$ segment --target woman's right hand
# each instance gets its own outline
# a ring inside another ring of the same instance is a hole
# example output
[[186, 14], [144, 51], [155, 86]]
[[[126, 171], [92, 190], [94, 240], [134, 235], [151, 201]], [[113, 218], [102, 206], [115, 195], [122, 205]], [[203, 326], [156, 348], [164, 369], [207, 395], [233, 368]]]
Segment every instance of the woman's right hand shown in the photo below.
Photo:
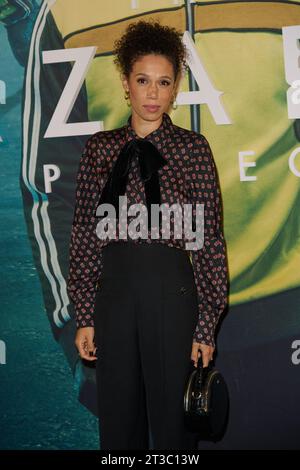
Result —
[[94, 327], [84, 327], [77, 329], [77, 331], [75, 340], [75, 344], [78, 350], [80, 357], [89, 361], [93, 361], [97, 359], [96, 355], [96, 350], [97, 348], [94, 343]]

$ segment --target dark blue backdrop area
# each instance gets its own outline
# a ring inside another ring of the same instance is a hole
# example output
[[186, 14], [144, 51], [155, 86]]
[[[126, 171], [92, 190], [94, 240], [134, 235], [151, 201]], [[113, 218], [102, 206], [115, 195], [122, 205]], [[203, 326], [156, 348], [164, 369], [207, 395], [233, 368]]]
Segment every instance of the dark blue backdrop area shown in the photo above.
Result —
[[0, 418], [1, 424], [0, 449], [97, 449], [98, 442], [96, 417], [77, 401], [76, 384], [61, 348], [53, 339], [43, 303], [38, 276], [33, 261], [25, 224], [19, 182], [21, 158], [21, 99], [24, 69], [17, 63], [8, 44], [5, 30], [0, 25], [1, 63], [7, 66], [1, 68], [1, 78], [7, 85], [7, 97], [5, 106], [1, 106], [0, 134], [3, 140], [0, 144], [1, 152], [1, 207], [0, 277], [1, 281], [1, 322], [0, 339], [6, 344], [6, 364], [0, 364]]

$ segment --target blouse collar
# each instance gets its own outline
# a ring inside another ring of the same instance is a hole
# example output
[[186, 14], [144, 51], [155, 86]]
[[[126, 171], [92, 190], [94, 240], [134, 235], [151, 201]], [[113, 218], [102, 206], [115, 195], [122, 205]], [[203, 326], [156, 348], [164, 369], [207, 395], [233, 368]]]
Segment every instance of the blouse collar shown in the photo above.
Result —
[[142, 139], [151, 141], [153, 144], [157, 143], [157, 137], [163, 142], [174, 132], [172, 120], [168, 114], [164, 112], [162, 117], [162, 121], [159, 127], [145, 136], [144, 138], [138, 136], [131, 124], [132, 113], [128, 118], [127, 123], [125, 126], [125, 136], [127, 142], [133, 139]]

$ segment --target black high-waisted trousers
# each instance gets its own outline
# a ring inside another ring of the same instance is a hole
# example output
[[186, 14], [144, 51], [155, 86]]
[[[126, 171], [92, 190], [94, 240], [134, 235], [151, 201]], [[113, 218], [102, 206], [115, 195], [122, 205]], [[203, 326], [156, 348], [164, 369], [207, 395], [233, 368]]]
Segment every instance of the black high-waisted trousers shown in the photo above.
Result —
[[191, 357], [193, 333], [197, 322], [197, 294], [192, 266], [186, 251], [158, 243], [151, 243], [134, 244], [131, 240], [112, 242], [103, 248], [103, 269], [96, 299], [94, 319], [97, 354], [96, 369], [100, 449], [197, 449], [196, 435], [186, 429], [184, 424], [183, 401], [184, 389], [188, 375], [194, 366]]

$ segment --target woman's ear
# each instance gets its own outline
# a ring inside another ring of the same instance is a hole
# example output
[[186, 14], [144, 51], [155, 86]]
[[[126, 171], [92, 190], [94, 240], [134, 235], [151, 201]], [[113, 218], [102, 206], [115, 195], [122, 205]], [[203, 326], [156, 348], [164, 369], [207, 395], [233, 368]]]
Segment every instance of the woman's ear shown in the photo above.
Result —
[[178, 94], [183, 77], [179, 72], [177, 76], [177, 77], [174, 83], [173, 92], [175, 95], [176, 96]]
[[129, 91], [129, 86], [127, 78], [123, 75], [121, 75], [121, 79], [122, 85], [125, 91]]

